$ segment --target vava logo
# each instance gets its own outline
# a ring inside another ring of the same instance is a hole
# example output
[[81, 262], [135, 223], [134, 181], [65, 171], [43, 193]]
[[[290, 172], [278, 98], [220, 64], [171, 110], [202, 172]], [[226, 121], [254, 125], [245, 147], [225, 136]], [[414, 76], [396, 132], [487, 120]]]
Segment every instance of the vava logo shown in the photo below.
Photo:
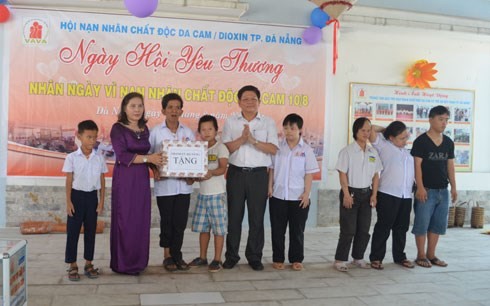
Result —
[[24, 22], [23, 33], [23, 40], [24, 44], [32, 45], [47, 44], [47, 37], [49, 29], [48, 24], [45, 20], [39, 19], [29, 19]]

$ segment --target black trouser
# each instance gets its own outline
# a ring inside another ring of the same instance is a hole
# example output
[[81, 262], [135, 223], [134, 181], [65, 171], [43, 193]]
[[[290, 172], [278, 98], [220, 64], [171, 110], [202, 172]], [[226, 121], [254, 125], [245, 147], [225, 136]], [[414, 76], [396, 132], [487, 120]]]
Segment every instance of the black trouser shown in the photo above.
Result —
[[240, 260], [239, 249], [245, 205], [245, 200], [247, 203], [247, 207], [249, 228], [249, 232], [245, 254], [248, 262], [261, 261], [264, 244], [264, 217], [267, 200], [268, 186], [268, 173], [266, 167], [254, 168], [240, 168], [230, 165], [227, 175], [228, 218], [228, 232], [226, 242], [227, 249], [225, 255], [226, 259], [236, 263]]
[[67, 238], [65, 256], [65, 263], [73, 263], [77, 261], [77, 249], [82, 223], [84, 227], [84, 259], [88, 261], [92, 261], [94, 256], [96, 230], [97, 222], [97, 210], [98, 202], [97, 191], [87, 192], [72, 189], [71, 194], [71, 201], [74, 207], [75, 211], [71, 217], [67, 215]]
[[408, 198], [399, 198], [382, 192], [378, 192], [377, 197], [377, 204], [376, 208], [377, 214], [377, 221], [373, 233], [370, 258], [371, 261], [381, 261], [384, 259], [386, 251], [386, 243], [391, 231], [393, 232], [392, 239], [392, 252], [394, 261], [398, 263], [408, 258], [407, 257], [404, 251], [406, 242], [406, 233], [409, 228], [412, 199]]
[[178, 261], [182, 260], [182, 254], [181, 249], [183, 244], [184, 234], [188, 219], [188, 214], [190, 202], [190, 194], [177, 194], [179, 195], [167, 196], [157, 196], [157, 203], [159, 210], [161, 219], [160, 222], [160, 247], [169, 248], [170, 254], [174, 261]]
[[340, 232], [339, 239], [335, 256], [335, 259], [341, 261], [348, 261], [348, 257], [351, 244], [352, 242], [352, 257], [355, 259], [363, 259], [370, 237], [369, 231], [371, 222], [371, 208], [370, 204], [371, 190], [366, 188], [365, 191], [359, 191], [349, 187], [349, 192], [354, 193], [354, 203], [350, 209], [346, 209], [343, 205], [343, 191], [341, 190], [339, 195], [340, 203], [340, 210], [339, 214], [340, 220]]
[[283, 263], [285, 260], [285, 233], [289, 223], [289, 244], [288, 259], [290, 263], [298, 262], [302, 262], [304, 258], [304, 233], [306, 221], [308, 216], [309, 206], [305, 208], [300, 207], [301, 201], [293, 201], [281, 200], [274, 197], [269, 199], [269, 206], [271, 225], [272, 246], [273, 254], [273, 262], [278, 262]]

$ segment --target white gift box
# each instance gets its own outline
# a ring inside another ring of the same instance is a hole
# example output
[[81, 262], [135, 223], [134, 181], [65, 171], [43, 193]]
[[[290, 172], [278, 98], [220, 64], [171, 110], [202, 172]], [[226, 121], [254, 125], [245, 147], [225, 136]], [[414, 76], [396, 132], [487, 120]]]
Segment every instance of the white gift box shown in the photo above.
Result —
[[160, 177], [200, 178], [204, 177], [208, 170], [208, 158], [207, 154], [208, 148], [208, 143], [203, 141], [188, 141], [166, 140], [162, 142], [162, 152], [164, 160], [166, 161], [162, 167], [160, 167]]

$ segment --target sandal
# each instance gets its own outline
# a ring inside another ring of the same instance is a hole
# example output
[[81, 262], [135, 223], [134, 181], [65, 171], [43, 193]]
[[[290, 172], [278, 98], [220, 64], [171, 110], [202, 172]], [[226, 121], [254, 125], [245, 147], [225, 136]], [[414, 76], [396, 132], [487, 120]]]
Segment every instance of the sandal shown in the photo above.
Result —
[[383, 270], [384, 268], [383, 264], [382, 266], [382, 261], [371, 261], [371, 263], [370, 264], [373, 269], [379, 270]]
[[78, 281], [80, 280], [80, 276], [78, 272], [78, 267], [71, 267], [67, 270], [68, 274], [68, 279], [71, 281]]
[[296, 271], [300, 271], [303, 270], [303, 264], [299, 262], [294, 262], [292, 265], [292, 270]]
[[427, 268], [431, 268], [432, 266], [431, 262], [426, 258], [417, 258], [415, 261], [416, 264], [422, 267]]
[[171, 257], [167, 257], [169, 258], [164, 259], [163, 264], [165, 270], [169, 272], [172, 272], [177, 271], [177, 267], [174, 261]]
[[407, 259], [406, 259], [399, 262], [394, 262], [397, 264], [402, 266], [406, 268], [410, 268], [410, 269], [415, 267], [414, 263], [411, 261]]
[[186, 271], [190, 269], [189, 265], [183, 260], [182, 259], [178, 261], [174, 261], [177, 268], [177, 269], [182, 271]]
[[86, 276], [91, 279], [95, 279], [99, 277], [100, 273], [98, 268], [94, 268], [94, 265], [92, 264], [86, 264], [84, 268], [84, 272], [85, 276]]
[[335, 269], [341, 272], [348, 272], [348, 268], [345, 262], [335, 262], [334, 265]]
[[207, 266], [208, 264], [208, 260], [206, 259], [200, 258], [202, 257], [198, 257], [193, 260], [192, 261], [189, 265], [191, 267]]
[[351, 263], [351, 264], [356, 266], [357, 267], [365, 269], [370, 269], [371, 267], [371, 265], [367, 263], [367, 262], [362, 259], [356, 260], [358, 259], [354, 259]]
[[284, 263], [278, 262], [273, 262], [272, 267], [277, 270], [284, 270], [285, 268]]
[[441, 260], [436, 257], [433, 257], [435, 258], [429, 260], [432, 264], [433, 265], [439, 266], [442, 267], [447, 267], [448, 265], [447, 263]]

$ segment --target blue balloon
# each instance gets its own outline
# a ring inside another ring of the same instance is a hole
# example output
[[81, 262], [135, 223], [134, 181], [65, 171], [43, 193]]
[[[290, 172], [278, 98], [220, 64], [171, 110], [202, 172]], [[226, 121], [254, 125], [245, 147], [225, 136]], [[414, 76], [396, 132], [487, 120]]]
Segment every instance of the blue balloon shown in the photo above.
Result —
[[322, 28], [326, 26], [326, 24], [330, 19], [329, 15], [323, 11], [323, 10], [318, 7], [311, 12], [310, 18], [313, 25], [317, 27]]

